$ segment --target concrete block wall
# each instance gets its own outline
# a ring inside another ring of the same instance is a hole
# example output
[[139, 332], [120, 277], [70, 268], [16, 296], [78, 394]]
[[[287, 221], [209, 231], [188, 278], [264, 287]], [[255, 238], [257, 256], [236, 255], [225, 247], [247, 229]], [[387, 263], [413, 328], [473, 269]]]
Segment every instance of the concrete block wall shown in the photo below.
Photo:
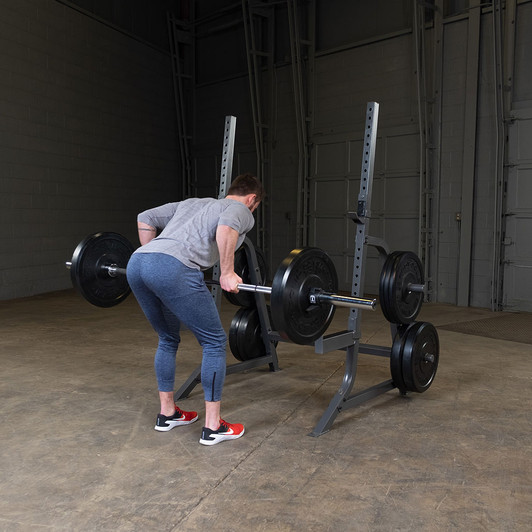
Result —
[[135, 226], [137, 212], [156, 204], [177, 199], [180, 187], [171, 68], [168, 54], [141, 42], [55, 0], [0, 1], [0, 221], [2, 228], [0, 239], [0, 300], [21, 297], [71, 287], [64, 262], [70, 258], [77, 243], [88, 234], [100, 231], [116, 231], [124, 234], [137, 245]]

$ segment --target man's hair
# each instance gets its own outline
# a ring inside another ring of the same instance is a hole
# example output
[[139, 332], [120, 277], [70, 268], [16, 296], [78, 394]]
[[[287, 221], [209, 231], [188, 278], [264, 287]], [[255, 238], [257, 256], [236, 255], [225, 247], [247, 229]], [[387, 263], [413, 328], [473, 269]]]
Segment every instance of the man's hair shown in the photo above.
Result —
[[250, 173], [246, 173], [236, 177], [231, 184], [228, 191], [227, 195], [245, 196], [249, 194], [255, 194], [257, 198], [257, 201], [262, 201], [265, 195], [265, 191], [260, 181], [255, 176]]

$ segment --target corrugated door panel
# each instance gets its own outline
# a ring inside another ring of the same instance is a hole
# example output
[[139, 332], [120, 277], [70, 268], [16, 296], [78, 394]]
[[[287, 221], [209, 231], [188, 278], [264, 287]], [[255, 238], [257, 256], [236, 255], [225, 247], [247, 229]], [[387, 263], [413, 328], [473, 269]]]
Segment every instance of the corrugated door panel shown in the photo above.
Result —
[[532, 108], [516, 112], [517, 120], [509, 126], [509, 164], [505, 212], [505, 228], [503, 258], [503, 305], [505, 309], [510, 310], [532, 311], [532, 240], [530, 236], [532, 232], [532, 144], [530, 140], [532, 136]]

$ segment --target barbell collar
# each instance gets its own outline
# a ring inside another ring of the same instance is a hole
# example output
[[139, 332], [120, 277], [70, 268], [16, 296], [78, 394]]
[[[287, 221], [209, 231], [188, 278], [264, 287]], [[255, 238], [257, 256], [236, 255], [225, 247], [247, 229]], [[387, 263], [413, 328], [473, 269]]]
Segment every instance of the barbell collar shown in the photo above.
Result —
[[124, 275], [128, 274], [126, 268], [121, 268], [117, 266], [115, 265], [117, 264], [113, 264], [109, 265], [103, 265], [101, 269], [106, 270], [111, 277], [115, 277], [118, 275]]

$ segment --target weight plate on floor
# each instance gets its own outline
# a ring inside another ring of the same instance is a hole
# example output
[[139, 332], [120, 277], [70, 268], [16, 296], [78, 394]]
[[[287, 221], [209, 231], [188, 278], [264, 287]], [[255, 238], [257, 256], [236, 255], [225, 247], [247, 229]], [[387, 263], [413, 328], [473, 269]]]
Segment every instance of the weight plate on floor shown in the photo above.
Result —
[[379, 287], [379, 296], [383, 313], [388, 322], [407, 324], [413, 322], [421, 309], [424, 296], [423, 292], [416, 292], [409, 290], [409, 284], [424, 284], [423, 270], [421, 262], [414, 252], [394, 252], [388, 256], [382, 271]]
[[402, 369], [403, 379], [407, 390], [420, 393], [425, 391], [429, 388], [433, 381], [437, 370], [439, 358], [439, 340], [437, 330], [431, 323], [425, 322], [417, 322], [410, 325], [404, 337], [402, 360]]
[[[249, 311], [242, 316], [239, 326], [239, 333], [238, 338], [239, 352], [244, 360], [249, 360], [267, 355], [266, 348], [262, 335], [262, 330], [258, 310], [253, 308], [254, 309], [246, 309]], [[268, 313], [271, 320], [271, 315], [269, 307], [267, 307]]]
[[127, 281], [126, 275], [120, 274], [112, 277], [104, 267], [113, 265], [120, 268], [125, 268], [134, 249], [133, 245], [124, 237], [117, 233], [103, 232], [91, 235], [84, 239], [76, 248], [72, 257], [70, 269], [71, 277], [74, 286], [88, 302], [100, 307], [109, 307], [119, 304], [128, 296], [131, 291]]
[[230, 349], [233, 355], [237, 360], [242, 361], [244, 360], [241, 355], [239, 351], [238, 344], [238, 338], [239, 324], [243, 313], [245, 313], [248, 309], [244, 308], [240, 308], [236, 313], [232, 319], [229, 330], [228, 338]]
[[402, 360], [405, 335], [409, 325], [397, 325], [397, 330], [391, 350], [390, 359], [390, 368], [393, 384], [404, 394], [407, 390], [403, 377]]
[[336, 293], [338, 288], [338, 280], [336, 270], [332, 261], [326, 253], [318, 248], [294, 249], [281, 264], [274, 276], [270, 301], [274, 326], [282, 337], [298, 344], [310, 344], [323, 335], [333, 318], [335, 307], [331, 304], [310, 304], [310, 293], [313, 288], [321, 289], [325, 292]]
[[[242, 279], [243, 284], [254, 284], [251, 279], [247, 258], [247, 255], [244, 247], [240, 247], [235, 253], [234, 264], [234, 270]], [[235, 293], [223, 291], [224, 295], [229, 302], [234, 305], [248, 308], [255, 307], [255, 294], [252, 292], [246, 292], [242, 291]], [[257, 257], [257, 262], [262, 282], [264, 285], [267, 275], [267, 270], [266, 263], [263, 252], [259, 249], [255, 248], [255, 252]]]
[[[229, 332], [229, 343], [231, 351], [237, 360], [242, 361], [249, 360], [267, 355], [266, 347], [262, 335], [262, 330], [258, 310], [254, 308], [242, 308], [237, 311], [232, 321]], [[269, 306], [267, 311], [270, 313]]]

